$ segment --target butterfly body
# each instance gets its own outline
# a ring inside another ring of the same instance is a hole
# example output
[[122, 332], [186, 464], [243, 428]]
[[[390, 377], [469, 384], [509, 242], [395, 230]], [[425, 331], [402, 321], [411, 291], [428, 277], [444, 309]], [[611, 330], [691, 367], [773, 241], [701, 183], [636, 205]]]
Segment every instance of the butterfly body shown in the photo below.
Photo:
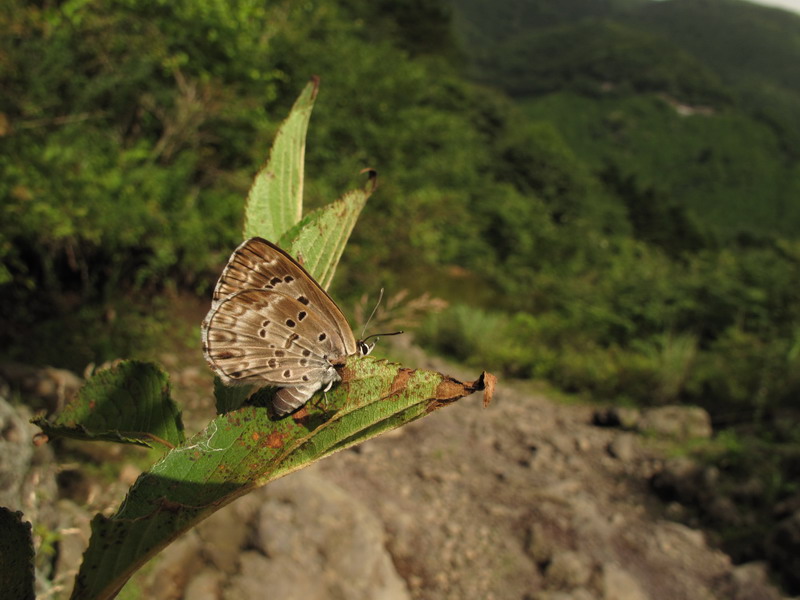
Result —
[[211, 308], [202, 325], [203, 352], [208, 363], [226, 385], [247, 384], [261, 386], [268, 385], [280, 387], [272, 404], [279, 416], [300, 408], [318, 389], [327, 388], [341, 379], [335, 367], [348, 356], [368, 354], [372, 346], [356, 340], [341, 310], [304, 268], [282, 249], [261, 238], [250, 238], [234, 251], [215, 288]]

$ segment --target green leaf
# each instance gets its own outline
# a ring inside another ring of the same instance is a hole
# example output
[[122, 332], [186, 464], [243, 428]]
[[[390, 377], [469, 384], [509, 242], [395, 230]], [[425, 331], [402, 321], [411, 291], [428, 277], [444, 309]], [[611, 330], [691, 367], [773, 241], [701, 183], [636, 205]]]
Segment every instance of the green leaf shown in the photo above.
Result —
[[246, 385], [232, 386], [228, 386], [224, 385], [219, 377], [215, 376], [214, 381], [214, 392], [216, 403], [217, 414], [225, 414], [241, 407], [253, 391], [253, 386]]
[[302, 214], [305, 144], [307, 128], [320, 82], [315, 77], [307, 85], [293, 106], [289, 116], [280, 126], [273, 143], [267, 163], [258, 173], [249, 192], [245, 208], [244, 239], [259, 236], [272, 241], [280, 239], [281, 235], [300, 220]]
[[172, 447], [185, 441], [180, 411], [171, 398], [168, 376], [161, 368], [152, 363], [129, 360], [99, 372], [87, 381], [67, 407], [52, 420], [42, 417], [32, 420], [50, 437], [63, 436], [77, 439], [110, 441], [135, 444], [151, 447], [155, 441]]
[[485, 404], [490, 399], [495, 379], [485, 372], [476, 382], [464, 383], [435, 372], [409, 369], [370, 357], [350, 357], [341, 368], [343, 382], [327, 393], [323, 401], [321, 392], [291, 417], [275, 420], [264, 407], [248, 406], [217, 417], [206, 429], [167, 454], [133, 485], [117, 513], [109, 518], [99, 515], [92, 521], [92, 539], [84, 557], [73, 595], [74, 600], [112, 598], [133, 572], [179, 535], [218, 509], [257, 487], [338, 451], [410, 422], [477, 390], [485, 390]]
[[364, 188], [350, 191], [340, 199], [310, 213], [281, 237], [279, 244], [282, 248], [288, 248], [291, 254], [296, 257], [323, 288], [327, 289], [332, 281], [339, 261], [360, 213], [376, 186], [376, 172], [368, 169], [369, 179]]
[[19, 512], [14, 512], [4, 507], [0, 507], [0, 595], [5, 598], [12, 598], [16, 600], [34, 600], [34, 550], [31, 532], [32, 528], [30, 523], [22, 520], [23, 514]]

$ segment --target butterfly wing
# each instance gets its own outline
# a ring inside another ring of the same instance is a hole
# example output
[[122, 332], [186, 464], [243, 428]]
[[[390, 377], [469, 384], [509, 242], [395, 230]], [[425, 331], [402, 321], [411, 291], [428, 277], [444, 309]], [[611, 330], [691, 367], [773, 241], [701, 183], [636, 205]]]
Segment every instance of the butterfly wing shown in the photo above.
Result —
[[313, 278], [293, 257], [277, 246], [262, 238], [254, 237], [245, 241], [234, 251], [220, 277], [213, 294], [212, 311], [217, 304], [231, 295], [241, 291], [253, 289], [270, 290], [290, 297], [305, 305], [321, 320], [328, 321], [333, 335], [340, 339], [344, 351], [342, 356], [357, 353], [357, 348], [355, 338], [350, 327], [341, 311], [335, 303]]
[[330, 360], [346, 354], [346, 349], [329, 322], [301, 301], [273, 290], [252, 289], [234, 293], [219, 301], [212, 309], [203, 324], [203, 349], [207, 362], [226, 384], [252, 384], [304, 388], [309, 396], [321, 387], [340, 378]]

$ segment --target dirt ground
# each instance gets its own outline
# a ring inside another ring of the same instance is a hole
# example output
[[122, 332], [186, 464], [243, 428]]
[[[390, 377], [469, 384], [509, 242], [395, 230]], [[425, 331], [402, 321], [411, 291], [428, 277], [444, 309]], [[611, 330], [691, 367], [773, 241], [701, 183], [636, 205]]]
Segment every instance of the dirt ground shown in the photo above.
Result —
[[[376, 516], [383, 533], [383, 544], [411, 599], [525, 599], [558, 600], [600, 598], [608, 600], [729, 598], [743, 600], [780, 598], [763, 563], [733, 566], [728, 556], [708, 544], [704, 533], [664, 518], [667, 509], [650, 491], [649, 480], [664, 464], [664, 444], [627, 431], [592, 425], [595, 407], [554, 401], [531, 384], [501, 381], [491, 406], [484, 409], [478, 393], [419, 421], [324, 460], [308, 469], [352, 498], [353, 505]], [[409, 345], [399, 350], [410, 366], [433, 368], [469, 381], [478, 375], [430, 359]], [[311, 520], [313, 531], [318, 515], [305, 515], [300, 521]], [[277, 482], [262, 490], [267, 497]]]
[[[595, 406], [553, 400], [551, 393], [530, 383], [500, 381], [491, 407], [483, 408], [480, 394], [465, 398], [412, 424], [335, 455], [254, 492], [222, 510], [162, 552], [134, 581], [147, 598], [210, 600], [257, 598], [428, 600], [460, 599], [579, 600], [655, 600], [696, 599], [771, 600], [783, 597], [769, 582], [769, 570], [761, 563], [734, 566], [728, 556], [709, 545], [704, 532], [666, 519], [668, 508], [651, 491], [649, 479], [663, 467], [666, 459], [664, 443], [629, 431], [592, 425]], [[82, 545], [88, 541], [88, 522], [93, 512], [116, 505], [138, 472], [128, 464], [112, 490], [91, 481], [81, 499], [61, 492], [59, 514], [73, 514], [63, 524], [64, 563], [59, 569], [64, 579], [78, 564]], [[170, 372], [175, 398], [183, 407], [187, 433], [197, 432], [213, 415], [211, 376], [197, 347], [188, 347], [159, 357]], [[408, 367], [432, 368], [468, 381], [480, 375], [429, 358], [404, 340], [394, 351]]]

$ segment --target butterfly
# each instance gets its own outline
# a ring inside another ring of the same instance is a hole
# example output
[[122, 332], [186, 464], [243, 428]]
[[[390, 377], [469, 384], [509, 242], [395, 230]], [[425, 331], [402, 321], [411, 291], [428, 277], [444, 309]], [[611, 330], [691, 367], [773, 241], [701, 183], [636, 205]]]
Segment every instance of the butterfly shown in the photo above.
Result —
[[302, 407], [319, 389], [327, 390], [341, 378], [335, 367], [352, 355], [366, 356], [375, 346], [356, 339], [343, 313], [332, 299], [303, 267], [285, 251], [265, 239], [255, 237], [245, 241], [233, 252], [214, 289], [211, 308], [202, 324], [203, 351], [207, 363], [226, 385], [245, 384], [280, 387], [273, 400], [273, 406], [277, 415], [282, 416]]

